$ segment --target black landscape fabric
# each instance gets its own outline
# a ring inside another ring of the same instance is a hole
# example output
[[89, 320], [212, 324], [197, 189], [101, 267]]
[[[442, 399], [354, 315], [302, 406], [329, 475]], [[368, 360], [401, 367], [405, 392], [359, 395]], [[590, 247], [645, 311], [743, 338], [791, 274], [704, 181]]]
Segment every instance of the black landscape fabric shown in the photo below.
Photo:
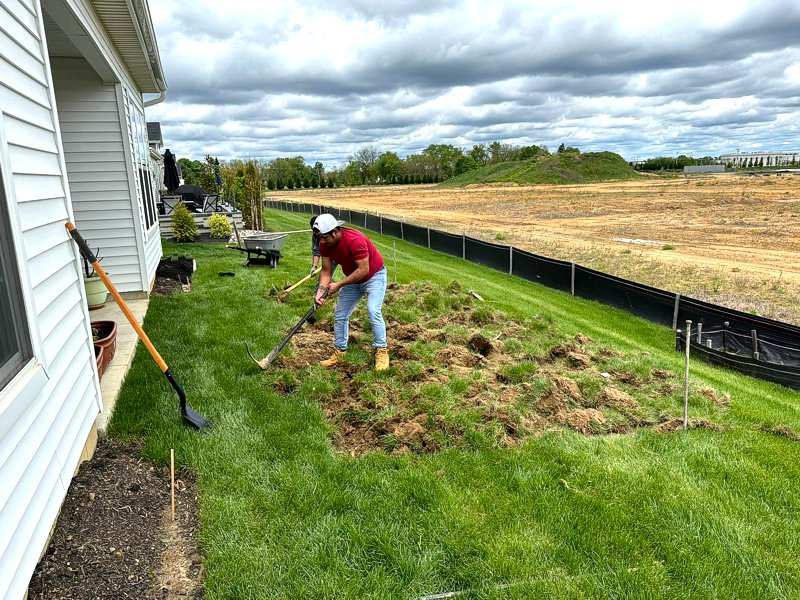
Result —
[[404, 224], [403, 227], [405, 240], [424, 247], [428, 247], [428, 232], [426, 228], [408, 224]]
[[510, 254], [510, 248], [507, 246], [486, 242], [469, 237], [467, 237], [465, 243], [465, 257], [468, 261], [486, 266], [504, 272], [509, 272]]
[[512, 273], [518, 277], [556, 289], [571, 292], [571, 263], [543, 257], [514, 248], [513, 255]]
[[676, 294], [635, 283], [576, 265], [575, 282], [575, 294], [583, 298], [602, 302], [654, 322], [669, 326], [673, 324]]
[[402, 231], [400, 222], [392, 219], [382, 218], [382, 230], [383, 234], [388, 235], [400, 239], [402, 238]]
[[453, 256], [462, 257], [463, 253], [463, 236], [452, 234], [433, 229], [430, 229], [430, 248]]

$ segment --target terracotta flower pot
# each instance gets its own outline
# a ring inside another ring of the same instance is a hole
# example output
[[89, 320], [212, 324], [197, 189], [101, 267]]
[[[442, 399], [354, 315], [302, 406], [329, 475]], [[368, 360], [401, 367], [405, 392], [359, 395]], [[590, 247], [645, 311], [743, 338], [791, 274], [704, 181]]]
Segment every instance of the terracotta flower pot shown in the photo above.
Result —
[[117, 325], [115, 321], [105, 320], [91, 321], [92, 336], [95, 346], [99, 346], [103, 348], [103, 361], [104, 359], [103, 370], [104, 370], [115, 354], [117, 333]]
[[94, 346], [95, 356], [99, 379], [102, 379], [103, 374], [105, 369], [104, 356], [104, 350], [102, 346], [95, 344]]

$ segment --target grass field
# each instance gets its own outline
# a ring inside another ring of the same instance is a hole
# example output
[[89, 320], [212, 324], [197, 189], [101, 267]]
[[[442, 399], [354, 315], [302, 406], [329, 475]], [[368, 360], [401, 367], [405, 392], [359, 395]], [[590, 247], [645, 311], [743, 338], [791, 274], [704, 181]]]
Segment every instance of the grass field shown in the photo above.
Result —
[[[438, 436], [436, 448], [410, 442], [402, 453], [389, 430], [368, 453], [337, 447], [343, 420], [330, 406], [343, 392], [332, 375], [311, 363], [291, 365], [303, 355], [296, 350], [274, 372], [260, 373], [244, 353], [245, 340], [265, 355], [310, 305], [310, 287], [283, 305], [262, 294], [305, 275], [310, 261], [307, 235], [290, 236], [278, 269], [240, 267], [242, 256], [216, 245], [166, 245], [165, 253], [193, 254], [198, 264], [191, 293], [152, 298], [144, 326], [187, 392], [190, 405], [215, 423], [210, 433], [191, 432], [181, 425], [175, 396], [148, 354], [140, 348], [124, 385], [109, 432], [115, 436], [143, 436], [146, 456], [164, 465], [174, 447], [178, 462], [197, 470], [207, 598], [413, 598], [464, 590], [460, 598], [788, 598], [800, 596], [800, 553], [797, 442], [775, 432], [800, 431], [797, 395], [790, 390], [698, 363], [692, 365], [691, 416], [720, 426], [663, 432], [645, 423], [619, 435], [601, 427], [583, 432], [557, 419], [544, 428], [530, 428], [510, 444], [483, 413], [468, 412], [461, 435]], [[526, 352], [535, 368], [504, 372], [507, 386], [539, 378], [546, 366], [567, 374], [567, 363], [538, 361], [555, 345], [580, 335], [598, 362], [572, 376], [601, 412], [613, 417], [615, 409], [596, 404], [603, 383], [593, 377], [595, 367], [634, 373], [647, 385], [626, 387], [652, 424], [681, 413], [680, 377], [668, 391], [649, 378], [656, 371], [682, 373], [682, 354], [675, 352], [672, 331], [605, 307], [397, 241], [399, 290], [416, 290], [420, 303], [397, 294], [385, 311], [402, 322], [446, 317], [454, 297], [467, 304], [465, 290], [479, 290], [488, 307], [470, 303], [471, 315], [482, 309], [489, 317], [441, 326], [446, 342], [430, 340], [399, 361], [397, 340], [389, 340], [395, 365], [383, 376], [370, 372], [365, 333], [358, 333], [345, 370], [373, 396], [372, 412], [358, 417], [381, 424], [388, 418], [381, 408], [414, 409], [414, 402], [425, 401], [426, 415], [441, 414], [449, 425], [464, 423], [465, 386], [452, 378], [423, 394], [403, 396], [412, 387], [414, 362], [423, 367], [440, 346], [479, 332], [514, 330], [518, 341], [506, 350], [517, 365]], [[536, 403], [551, 388], [541, 379], [514, 403], [517, 417], [538, 413]], [[307, 227], [307, 216], [266, 211], [272, 231]], [[387, 260], [392, 281], [392, 239], [369, 233]], [[219, 271], [235, 271], [235, 278], [218, 277]]]

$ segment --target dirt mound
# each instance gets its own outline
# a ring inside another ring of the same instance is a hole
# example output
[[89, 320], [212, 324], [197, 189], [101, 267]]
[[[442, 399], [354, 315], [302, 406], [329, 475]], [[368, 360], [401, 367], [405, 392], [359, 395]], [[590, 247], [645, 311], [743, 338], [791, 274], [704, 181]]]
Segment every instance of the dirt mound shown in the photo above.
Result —
[[557, 375], [553, 377], [553, 381], [557, 390], [567, 396], [578, 402], [583, 402], [584, 398], [579, 386], [575, 381], [566, 377]]
[[599, 405], [611, 407], [619, 409], [632, 409], [639, 408], [640, 404], [631, 396], [625, 392], [611, 386], [607, 386], [601, 390], [597, 397], [597, 401]]
[[482, 361], [482, 357], [471, 352], [467, 348], [459, 346], [448, 346], [435, 351], [435, 358], [442, 364], [450, 366], [460, 366], [473, 367], [477, 365]]
[[603, 413], [596, 409], [590, 408], [575, 410], [567, 414], [565, 418], [566, 423], [575, 430], [583, 434], [599, 433], [602, 431], [596, 428], [596, 426], [605, 424], [608, 421]]

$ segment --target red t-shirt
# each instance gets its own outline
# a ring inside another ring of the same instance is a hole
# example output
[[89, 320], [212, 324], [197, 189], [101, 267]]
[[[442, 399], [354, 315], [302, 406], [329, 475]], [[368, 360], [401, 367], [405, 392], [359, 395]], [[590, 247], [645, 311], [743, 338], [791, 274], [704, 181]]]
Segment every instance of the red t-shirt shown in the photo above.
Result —
[[367, 281], [384, 266], [383, 258], [371, 241], [362, 233], [354, 229], [342, 228], [340, 241], [334, 246], [328, 247], [324, 241], [320, 241], [319, 248], [321, 256], [330, 258], [340, 265], [346, 277], [356, 270], [355, 260], [369, 259], [369, 271], [366, 277], [358, 283], [363, 283]]

